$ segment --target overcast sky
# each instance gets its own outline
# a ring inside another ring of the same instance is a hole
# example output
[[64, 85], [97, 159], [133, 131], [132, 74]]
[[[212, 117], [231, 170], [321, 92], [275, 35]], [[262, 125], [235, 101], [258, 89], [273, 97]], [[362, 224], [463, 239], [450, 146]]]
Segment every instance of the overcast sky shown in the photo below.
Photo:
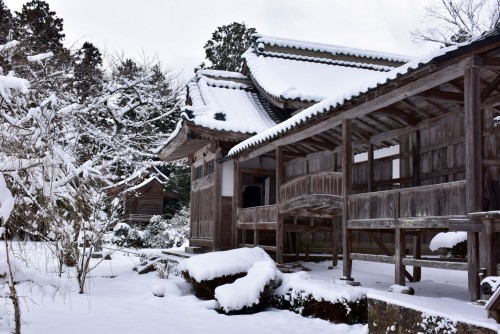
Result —
[[[236, 0], [46, 0], [59, 17], [64, 19], [65, 42], [68, 46], [88, 40], [109, 52], [123, 51], [127, 57], [138, 58], [142, 54], [157, 56], [164, 64], [181, 73], [182, 78], [189, 78], [193, 72], [193, 68], [204, 60], [204, 51], [203, 46], [217, 27], [237, 21], [256, 28], [259, 33], [267, 35], [404, 54], [411, 55], [419, 55], [434, 49], [436, 45], [419, 45], [412, 42], [410, 32], [420, 25], [424, 19], [425, 7], [431, 0]], [[10, 9], [20, 11], [25, 0], [3, 0]]]

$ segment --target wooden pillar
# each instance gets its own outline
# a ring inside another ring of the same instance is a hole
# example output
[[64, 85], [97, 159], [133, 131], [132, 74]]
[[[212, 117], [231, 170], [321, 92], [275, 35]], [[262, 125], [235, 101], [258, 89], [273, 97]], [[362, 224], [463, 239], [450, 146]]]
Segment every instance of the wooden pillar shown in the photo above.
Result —
[[241, 166], [241, 162], [235, 160], [234, 169], [233, 197], [232, 202], [232, 248], [238, 248], [238, 236], [239, 232], [237, 226], [238, 217], [237, 216], [237, 211], [241, 206], [241, 187], [242, 181]]
[[421, 185], [420, 176], [420, 134], [419, 130], [417, 130], [413, 133], [413, 137], [412, 139], [413, 143], [412, 148], [412, 156], [413, 182], [413, 186], [416, 187]]
[[402, 228], [396, 227], [395, 232], [395, 284], [405, 285], [405, 267], [403, 263], [403, 259], [405, 251], [405, 232]]
[[373, 146], [370, 142], [368, 149], [367, 171], [367, 184], [368, 192], [372, 192], [373, 190], [373, 167], [374, 153]]
[[474, 232], [467, 232], [467, 243], [468, 253], [467, 255], [468, 259], [468, 263], [469, 271], [468, 269], [469, 300], [474, 301], [478, 300], [480, 296], [479, 283], [479, 270], [478, 266], [479, 258], [479, 242], [478, 233]]
[[[193, 190], [193, 181], [194, 183], [196, 177], [194, 164], [195, 163], [191, 162], [191, 172], [190, 193], [190, 208], [194, 208], [195, 205], [197, 205], [195, 198], [196, 196]], [[196, 215], [190, 214], [190, 246], [191, 244], [192, 246], [191, 241], [195, 235], [194, 236], [196, 229], [197, 224], [193, 224], [195, 223], [197, 218]], [[193, 211], [198, 212], [198, 210], [190, 210]]]
[[334, 216], [331, 220], [332, 224], [332, 266], [335, 267], [338, 265], [339, 242], [339, 233], [338, 229], [339, 221], [338, 216]]
[[[413, 258], [416, 259], [420, 259], [421, 257], [421, 232], [416, 232], [416, 234], [413, 238]], [[421, 281], [421, 267], [415, 266], [413, 268], [413, 282], [417, 282]]]
[[213, 248], [217, 251], [221, 250], [221, 236], [222, 214], [222, 163], [218, 163], [218, 159], [223, 155], [219, 152], [217, 152], [214, 161], [214, 209], [213, 232]]
[[279, 211], [279, 204], [281, 203], [280, 196], [280, 188], [283, 182], [283, 176], [284, 172], [282, 146], [276, 148], [276, 261], [279, 265], [283, 263], [283, 217]]
[[[481, 123], [480, 73], [480, 69], [475, 66], [465, 69], [464, 78], [464, 116], [465, 138], [466, 197], [466, 209], [467, 213], [482, 211], [482, 146]], [[470, 301], [476, 301], [479, 297], [479, 288], [478, 235], [474, 232], [468, 232], [468, 263], [469, 267], [468, 274], [468, 279], [469, 297]]]
[[482, 225], [482, 229], [480, 247], [480, 267], [486, 269], [486, 276], [497, 276], [496, 262], [495, 241], [495, 237], [494, 224], [493, 220], [486, 219], [481, 221]]
[[351, 191], [352, 152], [351, 131], [351, 121], [346, 119], [342, 120], [342, 144], [343, 148], [342, 157], [342, 193], [343, 197], [342, 212], [343, 251], [343, 277], [347, 279], [351, 279], [352, 273], [352, 260], [350, 259], [350, 255], [352, 247], [352, 243], [351, 232], [348, 228], [347, 224], [348, 220], [348, 196]]
[[398, 226], [399, 212], [399, 198], [400, 194], [397, 190], [394, 194], [393, 203], [393, 212], [395, 223], [395, 249], [394, 253], [395, 263], [395, 284], [405, 285], [405, 267], [403, 263], [403, 259], [405, 255], [406, 244], [405, 241], [405, 231]]

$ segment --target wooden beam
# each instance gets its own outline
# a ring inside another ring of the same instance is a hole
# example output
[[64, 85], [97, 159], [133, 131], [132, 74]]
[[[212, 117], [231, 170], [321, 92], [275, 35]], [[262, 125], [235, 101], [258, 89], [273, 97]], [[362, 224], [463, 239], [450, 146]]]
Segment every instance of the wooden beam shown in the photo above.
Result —
[[[416, 232], [416, 233], [413, 237], [413, 259], [418, 260], [421, 258], [421, 232]], [[418, 282], [421, 281], [421, 274], [422, 270], [420, 265], [416, 264], [417, 265], [413, 265], [413, 275], [414, 282]]]
[[243, 230], [276, 230], [276, 223], [274, 222], [259, 222], [247, 223], [237, 222], [236, 226], [237, 226], [238, 229]]
[[481, 65], [480, 63], [481, 68], [494, 69], [500, 69], [500, 57], [483, 56], [482, 58]]
[[332, 266], [335, 267], [338, 265], [339, 245], [339, 231], [338, 226], [340, 222], [339, 216], [336, 216], [331, 219], [332, 225]]
[[427, 99], [432, 101], [443, 102], [452, 102], [456, 103], [463, 104], [464, 102], [463, 94], [461, 93], [446, 91], [434, 90], [430, 90], [418, 94], [415, 97]]
[[373, 145], [371, 142], [369, 145], [367, 155], [368, 153], [367, 168], [367, 182], [368, 192], [372, 192], [373, 188], [373, 168], [374, 152]]
[[248, 174], [260, 175], [271, 176], [275, 175], [276, 171], [272, 169], [253, 168], [241, 168], [241, 173]]
[[[405, 278], [404, 274], [405, 270], [405, 267], [403, 263], [403, 258], [405, 255], [406, 246], [405, 239], [405, 231], [397, 226], [395, 232], [395, 249], [394, 253], [395, 263], [395, 283], [404, 286], [405, 284]], [[400, 192], [394, 193], [393, 206], [394, 216], [394, 220], [397, 221], [399, 217], [399, 198]]]
[[416, 118], [411, 115], [400, 110], [394, 109], [385, 108], [374, 112], [374, 115], [379, 116], [377, 115], [384, 116], [394, 118], [406, 126], [415, 126], [418, 122], [417, 118]]
[[459, 61], [404, 85], [396, 88], [384, 94], [367, 101], [359, 104], [342, 112], [331, 115], [327, 112], [329, 117], [325, 117], [320, 121], [315, 123], [311, 122], [304, 127], [296, 127], [287, 135], [271, 141], [264, 145], [237, 157], [238, 161], [245, 161], [261, 155], [275, 149], [279, 146], [290, 144], [312, 136], [317, 133], [325, 131], [335, 127], [341, 124], [343, 119], [353, 119], [370, 113], [376, 110], [384, 108], [402, 100], [406, 98], [440, 85], [463, 75], [464, 69], [472, 62], [472, 58], [468, 57]]
[[[276, 261], [279, 265], [283, 263], [283, 244], [284, 240], [283, 225], [283, 217], [277, 208], [276, 213]], [[281, 146], [276, 148], [276, 203], [281, 203], [280, 192], [281, 185], [283, 184], [284, 178], [283, 150]]]
[[484, 108], [495, 107], [499, 105], [500, 105], [500, 94], [498, 94], [485, 99], [481, 104], [481, 108], [486, 109]]
[[352, 243], [351, 232], [348, 228], [348, 203], [347, 198], [351, 191], [352, 179], [351, 181], [352, 161], [353, 160], [352, 153], [351, 130], [351, 121], [343, 118], [342, 123], [342, 145], [343, 149], [342, 156], [342, 193], [343, 197], [342, 214], [343, 247], [343, 276], [348, 279], [351, 279], [352, 271], [352, 261], [349, 256], [352, 248]]
[[497, 89], [500, 84], [500, 75], [497, 75], [488, 85], [486, 88], [484, 88], [481, 94], [481, 101], [483, 101], [487, 99], [491, 94], [491, 93]]
[[467, 271], [467, 263], [461, 262], [440, 261], [432, 260], [415, 259], [409, 258], [403, 258], [403, 264], [408, 266], [432, 268], [441, 269], [454, 270]]

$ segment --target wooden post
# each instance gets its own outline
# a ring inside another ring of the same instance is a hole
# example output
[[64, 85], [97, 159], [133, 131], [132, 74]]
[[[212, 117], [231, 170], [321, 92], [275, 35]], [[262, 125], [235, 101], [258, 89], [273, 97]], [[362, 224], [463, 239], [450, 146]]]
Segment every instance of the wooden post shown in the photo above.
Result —
[[393, 213], [396, 227], [395, 230], [395, 249], [394, 253], [395, 261], [395, 284], [405, 285], [405, 267], [403, 263], [403, 259], [405, 255], [406, 244], [405, 241], [405, 231], [398, 227], [399, 211], [399, 196], [400, 194], [397, 190], [394, 194], [393, 203]]
[[351, 131], [351, 121], [346, 119], [342, 120], [342, 144], [343, 148], [342, 157], [342, 193], [343, 197], [342, 210], [342, 221], [343, 243], [343, 277], [350, 280], [352, 275], [352, 261], [350, 256], [352, 245], [351, 230], [350, 232], [347, 225], [348, 219], [348, 196], [351, 191], [352, 152]]
[[405, 267], [403, 263], [403, 259], [405, 250], [405, 231], [400, 228], [396, 226], [395, 233], [395, 284], [405, 285]]
[[283, 262], [283, 218], [279, 211], [279, 204], [281, 203], [280, 196], [280, 188], [283, 181], [283, 156], [282, 147], [280, 146], [276, 148], [276, 262], [281, 265]]
[[486, 269], [486, 276], [497, 276], [496, 261], [495, 242], [495, 233], [494, 229], [493, 220], [488, 219], [486, 220], [482, 220], [481, 222], [483, 226], [481, 235], [480, 250], [480, 267]]
[[[465, 157], [466, 179], [466, 209], [467, 213], [482, 211], [482, 152], [481, 109], [480, 86], [480, 69], [477, 67], [470, 67], [465, 70], [464, 77], [464, 116], [465, 138]], [[470, 301], [476, 301], [479, 297], [479, 282], [478, 243], [478, 235], [474, 232], [468, 232], [468, 263], [469, 267], [468, 274], [468, 281], [469, 297]]]
[[335, 267], [338, 265], [339, 242], [339, 234], [338, 227], [339, 221], [338, 216], [335, 216], [331, 219], [332, 223], [332, 266]]
[[232, 248], [238, 248], [238, 234], [239, 232], [237, 226], [237, 222], [238, 218], [237, 215], [237, 211], [241, 206], [241, 186], [242, 182], [241, 167], [241, 162], [235, 160], [234, 171], [233, 195], [232, 204]]
[[468, 260], [468, 264], [469, 270], [468, 269], [469, 299], [470, 301], [474, 301], [478, 300], [480, 296], [479, 283], [479, 270], [478, 266], [479, 258], [479, 242], [478, 233], [474, 232], [468, 232], [467, 235]]
[[374, 153], [373, 146], [370, 142], [368, 149], [367, 171], [367, 184], [368, 192], [372, 192], [373, 190], [373, 167]]
[[421, 185], [420, 176], [420, 134], [419, 130], [416, 130], [413, 135], [412, 142], [413, 140], [412, 151], [412, 159], [413, 179], [413, 186], [416, 187]]
[[[197, 202], [195, 200], [195, 196], [196, 196], [193, 190], [193, 181], [194, 183], [196, 177], [195, 172], [195, 168], [193, 163], [191, 163], [191, 173], [190, 194], [190, 208], [194, 208], [194, 205], [197, 205]], [[196, 215], [190, 214], [190, 245], [192, 245], [191, 240], [195, 237], [194, 233], [196, 230], [195, 225], [197, 226], [198, 224], [194, 224], [197, 218]], [[198, 210], [191, 210], [193, 211], [198, 212]]]
[[214, 250], [219, 251], [221, 248], [221, 236], [222, 214], [222, 163], [216, 161], [223, 155], [218, 151], [215, 156], [214, 163], [214, 214], [213, 229], [214, 233], [213, 238], [213, 246]]
[[[413, 258], [416, 259], [420, 259], [421, 257], [421, 232], [417, 231], [415, 236], [413, 238]], [[413, 278], [414, 282], [418, 282], [421, 281], [421, 267], [415, 266], [413, 266]]]

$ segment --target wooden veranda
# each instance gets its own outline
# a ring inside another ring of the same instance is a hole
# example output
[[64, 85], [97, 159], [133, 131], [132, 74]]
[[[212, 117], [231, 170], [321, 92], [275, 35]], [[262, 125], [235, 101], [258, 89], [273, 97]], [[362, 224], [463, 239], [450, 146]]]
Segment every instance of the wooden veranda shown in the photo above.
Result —
[[[266, 249], [276, 251], [276, 262], [282, 262], [287, 232], [319, 232], [332, 233], [332, 250], [335, 264], [338, 235], [341, 229], [344, 279], [352, 279], [352, 259], [395, 263], [395, 283], [404, 285], [406, 280], [420, 281], [422, 267], [467, 269], [469, 274], [469, 298], [475, 301], [479, 296], [479, 267], [485, 267], [488, 275], [497, 275], [496, 236], [500, 229], [500, 214], [491, 211], [499, 209], [500, 128], [498, 122], [500, 99], [500, 32], [496, 30], [472, 43], [444, 53], [429, 62], [425, 62], [374, 89], [369, 90], [278, 134], [266, 142], [261, 142], [235, 154], [235, 175], [233, 205], [233, 246], [248, 244], [248, 231], [253, 231], [253, 245], [263, 244]], [[274, 160], [275, 201], [272, 205], [242, 208], [242, 178], [245, 162], [265, 158]], [[456, 264], [421, 258], [422, 235], [442, 231], [468, 231], [468, 262]], [[364, 254], [353, 249], [354, 233], [366, 233], [385, 255]], [[379, 232], [392, 235], [393, 246], [378, 239], [374, 234]], [[378, 150], [396, 146], [395, 152], [382, 157], [375, 156]], [[275, 243], [264, 244], [260, 233], [275, 239]], [[309, 225], [297, 223], [298, 219], [310, 218]], [[406, 266], [414, 266], [412, 275], [406, 270]], [[406, 252], [409, 242], [413, 248]]]

